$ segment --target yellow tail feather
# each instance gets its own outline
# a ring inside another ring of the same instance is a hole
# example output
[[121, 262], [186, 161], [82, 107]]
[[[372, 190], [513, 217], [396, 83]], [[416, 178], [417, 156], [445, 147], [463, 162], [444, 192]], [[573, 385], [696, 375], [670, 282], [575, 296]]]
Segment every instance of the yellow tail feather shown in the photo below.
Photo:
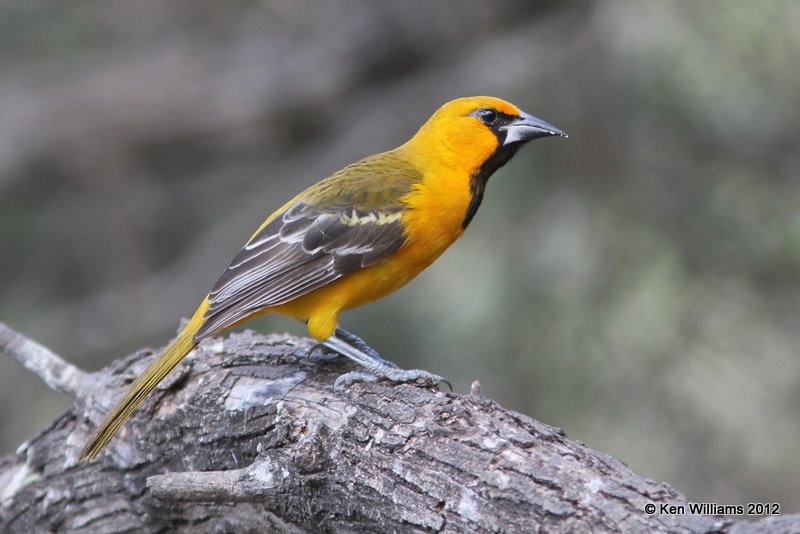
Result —
[[203, 316], [208, 308], [208, 301], [204, 300], [190, 321], [177, 337], [132, 385], [125, 396], [96, 431], [82, 452], [79, 459], [89, 461], [93, 460], [108, 443], [135, 409], [141, 404], [148, 395], [182, 360], [197, 344], [194, 340], [194, 336], [204, 322]]

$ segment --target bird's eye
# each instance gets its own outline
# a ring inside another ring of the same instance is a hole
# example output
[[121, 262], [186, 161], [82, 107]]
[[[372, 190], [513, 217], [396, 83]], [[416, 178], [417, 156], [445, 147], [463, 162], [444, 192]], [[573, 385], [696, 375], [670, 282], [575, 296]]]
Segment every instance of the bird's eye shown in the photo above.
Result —
[[497, 120], [498, 114], [496, 110], [489, 108], [483, 108], [477, 111], [477, 115], [482, 122], [488, 125], [491, 125]]

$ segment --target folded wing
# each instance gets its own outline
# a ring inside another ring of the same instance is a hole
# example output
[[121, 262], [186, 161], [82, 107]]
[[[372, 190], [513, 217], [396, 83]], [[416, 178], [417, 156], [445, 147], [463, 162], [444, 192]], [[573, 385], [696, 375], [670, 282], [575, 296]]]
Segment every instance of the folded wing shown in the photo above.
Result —
[[238, 253], [209, 294], [209, 306], [204, 324], [195, 335], [195, 341], [214, 334], [265, 308], [286, 303], [358, 270], [379, 262], [394, 253], [404, 242], [400, 205], [368, 209], [360, 209], [337, 202], [335, 209], [325, 205], [311, 205], [302, 200], [287, 209], [255, 235]]

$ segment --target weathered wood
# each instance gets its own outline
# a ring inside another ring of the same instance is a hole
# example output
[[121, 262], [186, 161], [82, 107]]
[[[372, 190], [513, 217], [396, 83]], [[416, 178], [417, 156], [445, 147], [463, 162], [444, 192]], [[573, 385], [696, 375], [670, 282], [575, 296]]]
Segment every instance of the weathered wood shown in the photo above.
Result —
[[143, 350], [95, 374], [96, 389], [13, 455], [0, 459], [0, 532], [74, 531], [81, 532], [167, 531], [278, 532], [747, 532], [800, 530], [800, 516], [787, 516], [751, 522], [708, 516], [646, 514], [646, 503], [686, 505], [688, 500], [667, 485], [641, 478], [619, 461], [567, 438], [562, 431], [501, 407], [482, 396], [451, 394], [408, 385], [360, 384], [336, 394], [331, 387], [336, 376], [350, 369], [348, 363], [314, 352], [310, 341], [284, 336], [261, 336], [249, 332], [203, 342], [165, 383], [148, 399], [95, 462], [83, 466], [76, 458], [92, 430], [154, 354]]
[[88, 387], [88, 375], [66, 361], [46, 347], [12, 329], [0, 321], [0, 352], [12, 357], [27, 369], [37, 375], [53, 390], [73, 396], [79, 395], [81, 391]]

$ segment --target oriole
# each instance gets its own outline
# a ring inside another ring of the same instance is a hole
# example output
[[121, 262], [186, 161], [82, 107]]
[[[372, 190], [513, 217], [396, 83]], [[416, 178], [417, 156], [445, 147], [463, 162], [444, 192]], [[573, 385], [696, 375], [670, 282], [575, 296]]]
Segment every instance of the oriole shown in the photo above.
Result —
[[381, 378], [397, 381], [443, 382], [442, 377], [420, 370], [404, 370], [381, 358], [360, 339], [336, 326], [341, 311], [374, 301], [400, 288], [427, 267], [464, 232], [480, 205], [488, 178], [511, 158], [523, 144], [536, 138], [566, 133], [502, 100], [489, 97], [469, 97], [452, 101], [439, 108], [409, 141], [393, 150], [369, 157], [350, 165], [303, 191], [268, 217], [240, 250], [178, 336], [133, 384], [84, 449], [80, 458], [90, 460], [106, 445], [138, 405], [204, 337], [215, 335], [261, 314], [279, 313], [307, 322], [309, 334], [333, 350], [360, 363], [368, 372], [343, 375], [336, 383]]

